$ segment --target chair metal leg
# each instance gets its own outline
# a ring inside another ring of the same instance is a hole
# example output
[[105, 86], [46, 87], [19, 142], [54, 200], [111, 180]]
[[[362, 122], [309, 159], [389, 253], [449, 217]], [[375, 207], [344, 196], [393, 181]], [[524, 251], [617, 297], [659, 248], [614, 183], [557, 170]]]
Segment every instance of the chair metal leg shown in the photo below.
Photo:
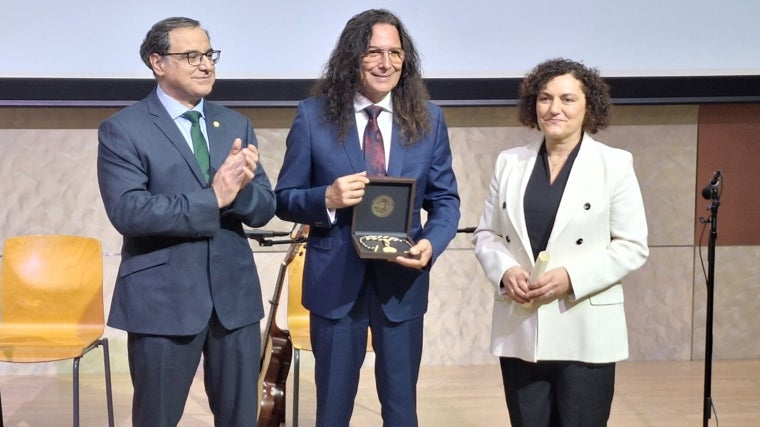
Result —
[[79, 362], [81, 357], [77, 357], [73, 359], [73, 427], [79, 427]]
[[298, 427], [299, 388], [300, 376], [300, 349], [295, 348], [294, 357], [295, 366], [294, 367], [293, 408], [292, 427]]
[[110, 365], [110, 352], [107, 338], [103, 338], [99, 341], [103, 348], [104, 365], [107, 405], [109, 427], [114, 427], [113, 397], [112, 392], [111, 372]]
[[[105, 379], [108, 419], [108, 423], [109, 427], [114, 427], [114, 422], [113, 401], [110, 362], [110, 353], [107, 338], [102, 338], [82, 354], [89, 352], [88, 350], [98, 346], [102, 346], [104, 362], [104, 375]], [[79, 427], [80, 421], [79, 369], [81, 356], [73, 359], [73, 427]], [[0, 427], [3, 427], [1, 421]]]

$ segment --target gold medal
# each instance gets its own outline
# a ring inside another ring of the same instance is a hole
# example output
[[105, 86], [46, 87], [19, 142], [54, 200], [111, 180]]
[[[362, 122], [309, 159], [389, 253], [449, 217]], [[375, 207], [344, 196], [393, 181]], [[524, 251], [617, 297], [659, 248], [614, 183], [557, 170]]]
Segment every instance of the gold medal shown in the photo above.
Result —
[[393, 212], [395, 204], [394, 199], [390, 196], [385, 194], [381, 194], [374, 198], [371, 203], [371, 210], [373, 214], [377, 217], [382, 218], [389, 216]]

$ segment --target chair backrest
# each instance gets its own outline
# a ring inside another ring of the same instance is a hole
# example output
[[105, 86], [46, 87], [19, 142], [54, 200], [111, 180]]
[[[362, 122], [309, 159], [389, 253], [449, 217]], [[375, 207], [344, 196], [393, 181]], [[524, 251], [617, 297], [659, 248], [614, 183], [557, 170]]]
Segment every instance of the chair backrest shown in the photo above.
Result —
[[288, 266], [288, 294], [287, 311], [288, 325], [306, 325], [308, 331], [309, 317], [309, 311], [301, 304], [302, 293], [303, 271], [306, 249], [306, 243], [299, 246], [297, 252]]
[[100, 240], [86, 237], [61, 235], [29, 235], [9, 238], [5, 240], [0, 271], [0, 329], [7, 327], [25, 327], [46, 329], [57, 328], [102, 333], [104, 328], [103, 277], [103, 264]]

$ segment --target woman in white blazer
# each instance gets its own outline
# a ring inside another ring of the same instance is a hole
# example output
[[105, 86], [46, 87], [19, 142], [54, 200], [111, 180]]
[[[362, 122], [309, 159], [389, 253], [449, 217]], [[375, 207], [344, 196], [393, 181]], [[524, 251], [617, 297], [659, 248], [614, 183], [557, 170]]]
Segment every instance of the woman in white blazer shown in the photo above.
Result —
[[[491, 350], [499, 356], [511, 426], [605, 426], [609, 417], [614, 389], [615, 362], [629, 357], [621, 278], [643, 265], [648, 255], [646, 214], [630, 153], [598, 142], [588, 136], [609, 125], [611, 109], [608, 87], [596, 70], [567, 59], [553, 59], [538, 65], [523, 81], [520, 88], [519, 117], [523, 124], [541, 131], [543, 137], [527, 145], [501, 152], [497, 159], [483, 214], [473, 238], [477, 258], [495, 289]], [[530, 277], [541, 252], [540, 258], [549, 260], [542, 275]]]

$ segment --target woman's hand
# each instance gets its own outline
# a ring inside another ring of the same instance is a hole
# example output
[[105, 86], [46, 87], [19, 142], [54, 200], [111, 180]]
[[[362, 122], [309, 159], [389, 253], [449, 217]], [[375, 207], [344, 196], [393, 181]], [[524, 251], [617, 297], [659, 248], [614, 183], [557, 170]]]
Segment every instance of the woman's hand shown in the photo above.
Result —
[[531, 297], [529, 297], [529, 282], [528, 284], [529, 273], [520, 266], [515, 266], [508, 269], [503, 275], [501, 282], [504, 288], [504, 294], [514, 301], [521, 304], [530, 303], [531, 301]]
[[572, 293], [572, 287], [568, 273], [564, 267], [558, 267], [544, 273], [537, 281], [530, 283], [528, 287], [527, 298], [546, 302]]

